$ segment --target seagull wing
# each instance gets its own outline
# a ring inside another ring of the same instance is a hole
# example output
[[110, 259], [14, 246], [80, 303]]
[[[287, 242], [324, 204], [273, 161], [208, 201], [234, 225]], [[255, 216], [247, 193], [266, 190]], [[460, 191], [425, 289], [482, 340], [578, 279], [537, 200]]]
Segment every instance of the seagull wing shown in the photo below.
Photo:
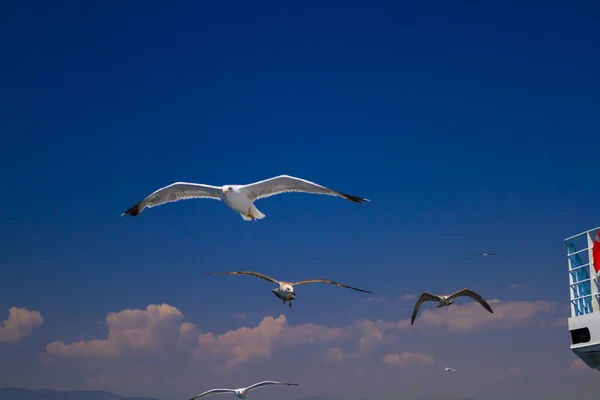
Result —
[[458, 297], [464, 297], [462, 296], [470, 297], [475, 300], [480, 304], [488, 311], [493, 314], [493, 311], [489, 304], [478, 294], [473, 291], [469, 289], [465, 288], [449, 296], [449, 300], [451, 300]]
[[154, 192], [127, 210], [121, 215], [128, 214], [132, 216], [136, 216], [146, 208], [150, 208], [164, 204], [185, 199], [191, 199], [206, 198], [220, 200], [222, 191], [220, 187], [208, 185], [182, 182], [177, 182], [160, 189]]
[[244, 391], [249, 391], [262, 387], [270, 385], [282, 385], [297, 386], [300, 384], [293, 383], [289, 383], [273, 381], [261, 381], [263, 382], [256, 383], [244, 389]]
[[235, 393], [235, 389], [212, 389], [195, 396], [188, 400], [192, 400], [212, 394], [234, 393]]
[[290, 285], [294, 286], [303, 284], [314, 283], [323, 283], [332, 284], [341, 287], [347, 288], [358, 291], [368, 293], [373, 293], [373, 292], [349, 286], [344, 284], [329, 280], [323, 279], [308, 279], [310, 280], [306, 280], [297, 282], [290, 282]]
[[358, 203], [368, 202], [371, 200], [336, 191], [309, 181], [303, 179], [284, 175], [283, 175], [246, 185], [242, 189], [252, 201], [288, 192], [300, 192], [336, 196]]
[[411, 325], [413, 325], [419, 310], [422, 303], [426, 301], [439, 301], [440, 297], [429, 293], [427, 292], [423, 292], [417, 301], [415, 305], [411, 319]]
[[207, 275], [245, 275], [254, 276], [267, 281], [275, 283], [279, 283], [278, 281], [270, 277], [256, 272], [250, 271], [233, 271], [231, 272], [201, 272], [202, 274]]

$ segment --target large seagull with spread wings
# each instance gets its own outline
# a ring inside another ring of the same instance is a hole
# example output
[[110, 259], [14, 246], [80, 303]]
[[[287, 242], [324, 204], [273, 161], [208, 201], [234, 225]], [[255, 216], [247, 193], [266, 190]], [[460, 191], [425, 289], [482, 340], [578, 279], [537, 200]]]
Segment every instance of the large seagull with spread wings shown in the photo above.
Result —
[[135, 217], [145, 209], [180, 200], [205, 198], [224, 201], [227, 206], [239, 213], [244, 220], [251, 221], [261, 219], [266, 216], [258, 210], [254, 204], [256, 200], [288, 192], [298, 192], [336, 196], [357, 203], [369, 202], [370, 200], [333, 190], [309, 181], [300, 178], [284, 175], [245, 185], [235, 185], [213, 186], [204, 184], [177, 182], [159, 189], [125, 211], [122, 215], [128, 214]]
[[284, 306], [287, 300], [291, 309], [292, 305], [292, 301], [297, 299], [296, 295], [294, 292], [294, 286], [311, 283], [326, 283], [366, 293], [374, 293], [369, 291], [353, 287], [340, 283], [324, 279], [312, 279], [296, 282], [279, 281], [263, 274], [251, 271], [236, 271], [232, 272], [202, 272], [202, 274], [209, 275], [243, 275], [252, 276], [271, 282], [278, 284], [277, 288], [271, 289], [275, 296], [282, 300]]

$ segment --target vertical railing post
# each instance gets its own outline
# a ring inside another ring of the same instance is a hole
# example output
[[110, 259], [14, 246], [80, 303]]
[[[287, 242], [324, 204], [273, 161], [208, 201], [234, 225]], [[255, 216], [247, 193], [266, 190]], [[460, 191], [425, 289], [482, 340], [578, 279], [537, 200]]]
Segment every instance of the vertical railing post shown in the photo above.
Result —
[[590, 288], [591, 294], [591, 300], [593, 311], [591, 312], [595, 312], [600, 310], [598, 281], [596, 275], [596, 273], [593, 256], [593, 248], [595, 237], [598, 231], [599, 230], [595, 229], [587, 232], [588, 253], [589, 259], [589, 270], [591, 282]]
[[567, 257], [569, 274], [569, 295], [571, 307], [571, 317], [573, 317], [577, 316], [572, 286], [574, 282], [573, 273], [571, 272], [572, 268], [571, 264], [571, 260], [569, 256], [570, 252], [570, 247], [568, 239], [566, 242], [567, 246]]

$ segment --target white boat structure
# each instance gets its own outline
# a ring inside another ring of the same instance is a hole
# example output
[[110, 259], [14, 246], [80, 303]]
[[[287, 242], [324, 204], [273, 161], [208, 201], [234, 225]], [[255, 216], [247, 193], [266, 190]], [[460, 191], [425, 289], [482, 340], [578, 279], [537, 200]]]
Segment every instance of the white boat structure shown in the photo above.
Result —
[[600, 235], [598, 227], [565, 239], [569, 270], [571, 315], [568, 319], [568, 326], [571, 336], [571, 342], [570, 349], [591, 368], [600, 370]]

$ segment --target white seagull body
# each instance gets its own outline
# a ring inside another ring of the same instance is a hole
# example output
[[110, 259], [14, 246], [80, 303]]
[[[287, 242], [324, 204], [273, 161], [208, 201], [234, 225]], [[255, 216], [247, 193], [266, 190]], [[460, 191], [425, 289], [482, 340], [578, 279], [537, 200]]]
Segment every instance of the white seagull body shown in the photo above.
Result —
[[500, 254], [494, 253], [476, 253], [473, 255], [478, 256], [486, 256], [484, 257], [491, 256], [497, 256]]
[[296, 295], [294, 292], [294, 286], [303, 284], [314, 283], [323, 283], [332, 284], [341, 287], [347, 288], [366, 293], [374, 293], [369, 291], [360, 289], [336, 282], [330, 280], [320, 279], [312, 279], [296, 282], [279, 281], [263, 274], [251, 271], [235, 271], [233, 272], [201, 272], [205, 275], [245, 275], [257, 277], [264, 280], [278, 284], [277, 288], [272, 289], [272, 291], [283, 303], [285, 306], [286, 301], [289, 302], [289, 307], [292, 308], [292, 301], [297, 299]]
[[212, 389], [197, 395], [188, 400], [194, 400], [208, 395], [215, 394], [231, 393], [240, 399], [246, 399], [249, 392], [255, 389], [263, 387], [270, 385], [279, 385], [298, 386], [298, 384], [292, 383], [288, 383], [273, 381], [263, 381], [244, 388], [232, 389]]
[[491, 313], [493, 313], [492, 309], [489, 305], [480, 295], [469, 289], [465, 288], [454, 293], [450, 295], [439, 296], [426, 292], [422, 293], [422, 294], [417, 301], [414, 308], [411, 320], [411, 325], [413, 325], [417, 315], [420, 307], [423, 302], [427, 301], [431, 301], [438, 302], [437, 308], [441, 307], [448, 306], [454, 303], [452, 300], [456, 298], [465, 296], [473, 298], [475, 300]]
[[445, 371], [450, 372], [456, 373], [456, 370], [452, 368], [446, 367], [445, 366]]
[[229, 207], [240, 214], [243, 219], [247, 221], [261, 219], [266, 216], [253, 205], [256, 200], [288, 192], [300, 192], [314, 194], [320, 194], [340, 197], [356, 203], [368, 202], [371, 200], [336, 191], [306, 180], [285, 175], [275, 177], [246, 185], [235, 185], [213, 186], [204, 184], [177, 182], [162, 188], [156, 191], [124, 212], [122, 216], [126, 214], [136, 216], [145, 209], [180, 200], [205, 198], [223, 201]]

